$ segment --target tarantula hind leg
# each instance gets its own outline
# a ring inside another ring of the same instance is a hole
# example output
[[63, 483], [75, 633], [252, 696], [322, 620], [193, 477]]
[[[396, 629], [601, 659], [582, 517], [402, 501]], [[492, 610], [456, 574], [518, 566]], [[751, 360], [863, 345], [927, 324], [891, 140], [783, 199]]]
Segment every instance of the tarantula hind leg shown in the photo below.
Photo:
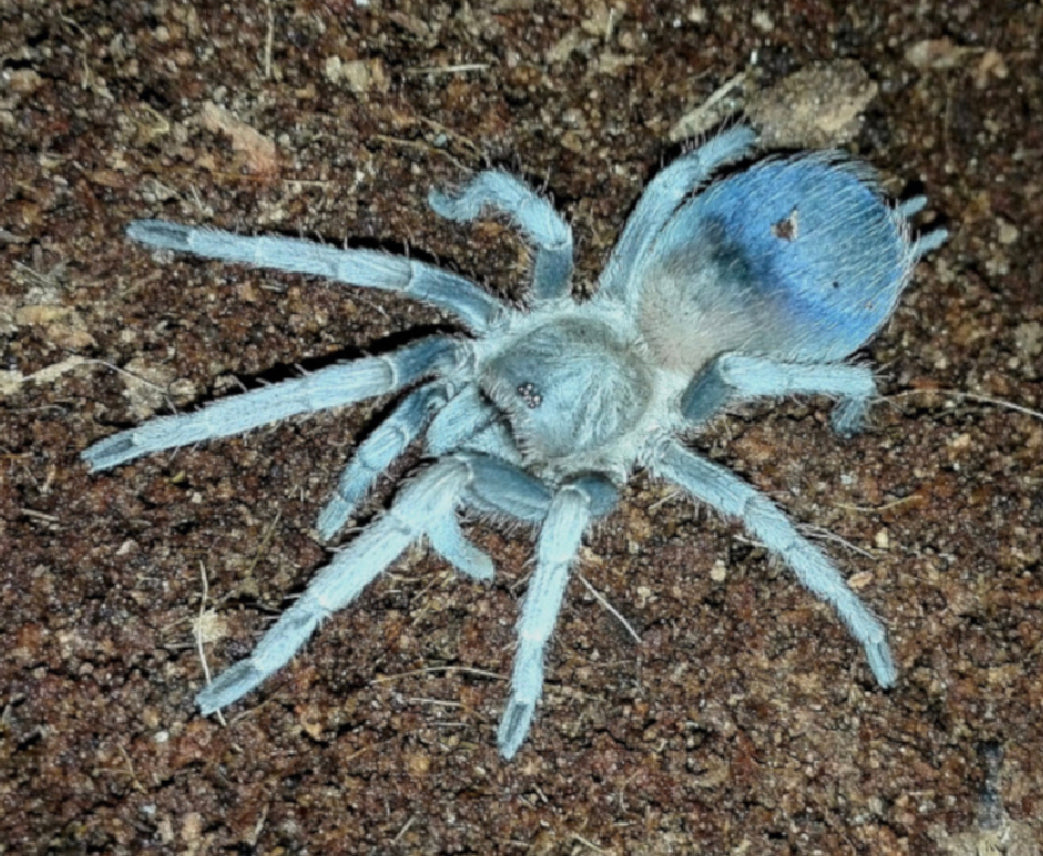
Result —
[[832, 605], [851, 633], [862, 645], [871, 669], [880, 687], [889, 688], [895, 684], [896, 672], [884, 627], [849, 587], [837, 569], [823, 553], [797, 532], [785, 515], [768, 499], [731, 472], [688, 451], [674, 440], [664, 444], [649, 463], [655, 473], [678, 485], [724, 514], [740, 518], [747, 529], [770, 550], [783, 558], [802, 584], [819, 598]]

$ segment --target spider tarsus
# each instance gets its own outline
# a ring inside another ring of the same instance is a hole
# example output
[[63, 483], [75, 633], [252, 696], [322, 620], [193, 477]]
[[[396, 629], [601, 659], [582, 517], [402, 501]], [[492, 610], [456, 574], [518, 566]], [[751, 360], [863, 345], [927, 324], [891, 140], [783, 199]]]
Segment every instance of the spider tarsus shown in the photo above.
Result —
[[836, 405], [831, 415], [831, 424], [835, 433], [843, 437], [848, 438], [861, 433], [864, 429], [868, 407], [866, 400], [852, 398], [842, 400]]
[[940, 227], [929, 232], [919, 235], [913, 244], [912, 249], [914, 256], [918, 259], [930, 252], [936, 250], [948, 239], [949, 235], [948, 230]]
[[203, 714], [208, 715], [216, 712], [240, 698], [261, 683], [266, 676], [247, 659], [237, 663], [222, 673], [210, 684], [197, 694], [195, 701]]
[[512, 697], [503, 715], [498, 732], [498, 747], [501, 755], [505, 760], [509, 760], [514, 756], [527, 735], [529, 730], [535, 707], [533, 703], [520, 701]]
[[133, 220], [126, 228], [126, 233], [131, 239], [155, 248], [189, 251], [190, 247], [189, 237], [192, 229], [182, 225], [165, 221], [150, 219]]
[[82, 452], [80, 458], [86, 462], [91, 472], [95, 472], [111, 468], [136, 456], [134, 437], [124, 433], [114, 435], [95, 444]]
[[886, 689], [891, 688], [895, 685], [897, 677], [896, 669], [889, 646], [885, 640], [866, 645], [866, 655], [877, 682], [881, 687]]

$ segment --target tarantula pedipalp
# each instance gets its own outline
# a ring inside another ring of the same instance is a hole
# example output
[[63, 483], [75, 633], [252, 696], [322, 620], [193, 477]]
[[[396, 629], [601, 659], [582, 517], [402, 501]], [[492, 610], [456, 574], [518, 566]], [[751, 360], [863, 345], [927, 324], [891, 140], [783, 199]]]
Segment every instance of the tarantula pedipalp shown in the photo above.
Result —
[[509, 215], [535, 248], [531, 308], [516, 311], [461, 277], [403, 257], [276, 237], [248, 237], [154, 220], [135, 221], [127, 235], [151, 247], [293, 272], [314, 274], [358, 286], [401, 292], [455, 313], [472, 335], [430, 337], [388, 354], [334, 365], [299, 378], [208, 404], [193, 413], [159, 418], [101, 440], [82, 454], [93, 469], [104, 469], [152, 452], [245, 431], [269, 422], [411, 388], [391, 415], [362, 442], [318, 520], [319, 532], [328, 540], [342, 527], [381, 472], [415, 439], [422, 436], [431, 464], [403, 487], [389, 507], [329, 563], [261, 639], [251, 655], [225, 671], [196, 697], [205, 714], [237, 701], [288, 661], [324, 619], [349, 603], [411, 543], [421, 537], [458, 571], [481, 580], [493, 576], [492, 560], [464, 538], [455, 513], [465, 507], [539, 525], [536, 568], [523, 603], [509, 698], [497, 735], [500, 753], [511, 759], [527, 734], [542, 691], [544, 660], [572, 564], [587, 526], [613, 508], [617, 491], [637, 465], [646, 467], [724, 514], [738, 516], [755, 537], [784, 559], [805, 586], [833, 606], [863, 648], [878, 683], [889, 688], [897, 677], [883, 626], [850, 589], [829, 559], [801, 535], [774, 504], [732, 473], [684, 448], [677, 436], [690, 434], [732, 399], [819, 392], [840, 399], [832, 421], [842, 433], [858, 430], [876, 385], [868, 367], [843, 362], [885, 324], [918, 258], [946, 240], [943, 229], [912, 239], [907, 219], [926, 204], [921, 196], [891, 208], [878, 193], [868, 168], [830, 152], [763, 161], [708, 184], [714, 171], [750, 156], [755, 142], [753, 130], [739, 125], [674, 161], [651, 182], [630, 217], [591, 300], [579, 304], [568, 295], [573, 263], [571, 230], [550, 204], [510, 174], [481, 172], [456, 196], [433, 192], [428, 200], [437, 214], [464, 222], [488, 210]]

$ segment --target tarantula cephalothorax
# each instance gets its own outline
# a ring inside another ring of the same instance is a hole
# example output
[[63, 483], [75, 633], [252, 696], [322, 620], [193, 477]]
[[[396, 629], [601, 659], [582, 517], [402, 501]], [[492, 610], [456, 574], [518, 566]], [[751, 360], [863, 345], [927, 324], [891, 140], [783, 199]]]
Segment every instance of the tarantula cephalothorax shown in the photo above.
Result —
[[878, 683], [891, 687], [896, 674], [883, 626], [853, 593], [829, 559], [800, 534], [772, 502], [727, 470], [688, 450], [680, 441], [734, 399], [816, 392], [838, 398], [833, 425], [842, 432], [857, 431], [875, 387], [871, 369], [843, 362], [886, 322], [918, 258], [945, 241], [942, 229], [912, 239], [907, 219], [926, 204], [921, 196], [892, 207], [881, 198], [868, 168], [830, 152], [765, 160], [709, 184], [713, 171], [751, 155], [754, 132], [741, 125], [718, 135], [661, 170], [637, 203], [591, 299], [579, 304], [568, 295], [573, 263], [571, 230], [549, 203], [511, 175], [496, 170], [480, 173], [456, 195], [430, 194], [430, 206], [441, 216], [465, 222], [488, 210], [508, 215], [536, 249], [530, 309], [523, 312], [504, 304], [466, 279], [407, 258], [277, 237], [249, 237], [153, 220], [135, 221], [128, 236], [151, 247], [329, 278], [357, 286], [402, 292], [455, 314], [472, 335], [428, 337], [385, 355], [337, 364], [301, 377], [211, 403], [194, 412], [160, 418], [102, 440], [82, 453], [93, 469], [105, 469], [144, 454], [242, 432], [268, 422], [409, 389], [395, 410], [359, 446], [317, 522], [326, 540], [342, 528], [376, 478], [420, 435], [431, 463], [402, 488], [390, 506], [327, 565], [263, 637], [251, 655], [225, 671], [196, 698], [206, 714], [233, 703], [286, 663], [324, 619], [351, 601], [413, 541], [425, 536], [433, 549], [462, 573], [481, 580], [493, 576], [492, 560], [462, 536], [456, 512], [464, 508], [539, 525], [536, 567], [522, 606], [509, 699], [498, 732], [499, 751], [510, 759], [527, 734], [543, 682], [543, 664], [571, 566], [586, 528], [613, 507], [618, 488], [637, 465], [670, 481], [722, 513], [739, 517], [754, 536], [783, 558], [805, 586], [832, 605], [864, 649]]

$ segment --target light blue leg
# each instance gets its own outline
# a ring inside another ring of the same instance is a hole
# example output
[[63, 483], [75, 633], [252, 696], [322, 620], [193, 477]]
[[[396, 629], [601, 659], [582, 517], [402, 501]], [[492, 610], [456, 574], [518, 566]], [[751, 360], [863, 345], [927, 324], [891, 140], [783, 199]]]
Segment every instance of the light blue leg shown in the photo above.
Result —
[[469, 385], [460, 390], [433, 419], [425, 435], [425, 448], [430, 456], [439, 457], [461, 448], [463, 444], [496, 418], [498, 413], [483, 399], [476, 385]]
[[894, 209], [897, 214], [904, 219], [908, 219], [923, 210], [928, 201], [927, 197], [923, 195], [918, 195], [902, 201], [896, 204]]
[[337, 364], [300, 377], [213, 402], [194, 412], [158, 418], [104, 439], [85, 450], [81, 456], [93, 470], [105, 469], [143, 455], [204, 440], [236, 434], [295, 415], [348, 404], [397, 390], [428, 374], [451, 369], [468, 350], [467, 343], [436, 335], [386, 355]]
[[499, 726], [498, 743], [500, 754], [506, 759], [512, 758], [528, 733], [536, 705], [542, 693], [544, 654], [560, 609], [571, 563], [575, 560], [583, 534], [591, 518], [590, 500], [583, 490], [573, 485], [565, 485], [552, 499], [539, 539], [536, 569], [530, 581], [518, 626], [518, 644], [512, 675], [510, 696]]
[[469, 439], [462, 447], [466, 450], [499, 458], [519, 466], [523, 465], [524, 461], [508, 425], [502, 420], [495, 420], [487, 425]]
[[776, 397], [798, 394], [823, 394], [841, 399], [833, 413], [833, 427], [840, 434], [850, 434], [860, 430], [870, 399], [877, 393], [872, 371], [865, 366], [836, 363], [803, 364], [779, 361], [771, 358], [738, 354], [725, 354], [718, 358], [694, 380], [682, 396], [681, 407], [686, 418], [696, 424], [704, 422], [728, 402], [729, 398]]
[[494, 565], [491, 558], [485, 553], [466, 540], [460, 528], [459, 523], [454, 514], [450, 514], [433, 523], [426, 532], [432, 549], [461, 573], [474, 579], [482, 581], [492, 580], [494, 574]]
[[[494, 455], [462, 451], [457, 456], [469, 462], [474, 477], [463, 496], [463, 504], [475, 510], [531, 523], [540, 523], [545, 519], [551, 504], [552, 495], [549, 487], [514, 464]], [[427, 532], [432, 548], [464, 574], [482, 580], [492, 578], [493, 564], [489, 557], [465, 539], [455, 517], [445, 517]], [[614, 507], [618, 493], [610, 483], [597, 475], [577, 479], [574, 486], [588, 495], [591, 517], [603, 517]]]
[[571, 229], [549, 202], [518, 179], [502, 171], [485, 171], [477, 175], [456, 195], [448, 195], [433, 189], [428, 198], [431, 208], [439, 215], [455, 221], [475, 220], [486, 207], [509, 215], [516, 225], [537, 249], [532, 290], [537, 301], [567, 296], [573, 267], [573, 238]]
[[671, 163], [650, 182], [630, 216], [601, 278], [598, 294], [613, 299], [621, 300], [634, 291], [630, 287], [630, 279], [636, 267], [645, 265], [647, 254], [656, 237], [681, 203], [701, 183], [707, 180], [719, 167], [742, 158], [749, 154], [756, 140], [756, 133], [748, 126], [736, 126], [708, 140], [702, 145]]
[[426, 448], [429, 455], [437, 457], [456, 451], [465, 451], [495, 457], [519, 466], [522, 462], [521, 455], [500, 413], [481, 395], [476, 386], [468, 386], [456, 395], [434, 418], [426, 434]]
[[748, 397], [802, 394], [819, 394], [837, 397], [840, 401], [834, 410], [832, 420], [834, 430], [843, 435], [850, 435], [861, 430], [870, 399], [876, 394], [876, 386], [872, 371], [865, 366], [839, 363], [803, 364], [779, 362], [768, 358], [729, 354], [719, 359], [719, 367], [724, 382], [735, 389], [740, 396]]
[[317, 524], [318, 531], [323, 540], [328, 540], [334, 536], [354, 512], [358, 504], [366, 495], [376, 480], [420, 433], [431, 418], [446, 402], [446, 385], [437, 383], [428, 385], [410, 394], [358, 447], [352, 459], [341, 475], [334, 495], [320, 513]]
[[545, 519], [552, 500], [551, 489], [543, 482], [512, 463], [489, 455], [465, 453], [474, 473], [474, 477], [468, 488], [464, 498], [467, 505], [478, 511], [501, 515], [531, 523], [540, 523]]
[[681, 397], [680, 403], [681, 411], [686, 420], [694, 426], [701, 426], [722, 410], [735, 395], [735, 392], [723, 379], [716, 360], [702, 370], [691, 382]]
[[[510, 462], [488, 454], [462, 451], [455, 456], [468, 462], [472, 473], [472, 480], [462, 496], [462, 503], [468, 507], [487, 514], [501, 515], [509, 519], [535, 523], [543, 521], [550, 506], [551, 492], [545, 484]], [[456, 517], [452, 515], [444, 517], [428, 529], [427, 534], [432, 548], [460, 572], [475, 579], [486, 580], [493, 578], [494, 566], [490, 557], [465, 539]]]
[[648, 462], [652, 472], [675, 483], [722, 513], [740, 518], [747, 529], [769, 549], [784, 559], [804, 586], [817, 596], [833, 606], [852, 634], [863, 646], [870, 666], [879, 684], [884, 688], [894, 686], [896, 673], [883, 625], [861, 602], [826, 556], [798, 533], [782, 512], [765, 497], [728, 470], [702, 459], [671, 440], [659, 446]]
[[[918, 259], [941, 246], [948, 238], [948, 232], [943, 228], [938, 228], [917, 237], [912, 244], [912, 252], [915, 258]], [[895, 212], [904, 219], [908, 219], [923, 210], [928, 201], [926, 196], [918, 195], [898, 203], [895, 207]]]
[[409, 483], [400, 493], [386, 514], [368, 527], [344, 550], [336, 554], [331, 563], [319, 572], [303, 594], [266, 633], [250, 655], [221, 674], [195, 698], [204, 715], [212, 713], [239, 699], [288, 662], [324, 619], [353, 601], [370, 582], [390, 565], [409, 544], [455, 513], [455, 507], [472, 476], [468, 461], [457, 458], [448, 458], [434, 464]]
[[939, 228], [918, 236], [912, 245], [912, 252], [917, 260], [930, 252], [938, 248], [948, 239], [949, 235], [948, 231], [943, 228]]
[[151, 247], [192, 253], [204, 257], [297, 273], [310, 274], [361, 287], [400, 292], [452, 312], [474, 331], [486, 332], [493, 322], [508, 310], [497, 299], [466, 279], [417, 261], [376, 251], [343, 249], [303, 240], [272, 236], [242, 236], [225, 231], [186, 226], [159, 220], [137, 220], [127, 226], [127, 236]]

